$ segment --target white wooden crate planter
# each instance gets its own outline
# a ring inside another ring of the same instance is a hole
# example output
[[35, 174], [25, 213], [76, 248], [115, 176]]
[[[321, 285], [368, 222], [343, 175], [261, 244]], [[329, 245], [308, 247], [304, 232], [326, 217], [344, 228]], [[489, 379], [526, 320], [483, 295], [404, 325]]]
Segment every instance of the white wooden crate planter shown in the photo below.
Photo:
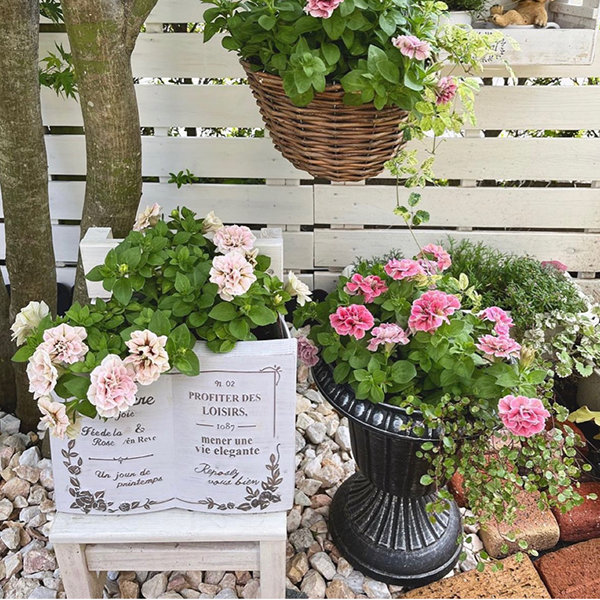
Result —
[[[513, 66], [528, 65], [590, 65], [594, 60], [599, 22], [599, 0], [555, 0], [546, 4], [550, 23], [555, 23], [559, 28], [540, 28], [532, 26], [510, 26], [506, 28], [497, 28], [488, 23], [476, 22], [473, 26], [484, 33], [488, 27], [495, 27], [489, 31], [501, 31], [517, 42], [519, 48], [513, 48], [509, 40], [503, 40], [498, 46], [500, 60], [488, 61], [489, 65], [499, 64], [504, 61]], [[514, 7], [514, 3], [504, 0], [489, 2], [489, 4], [504, 4], [507, 10]]]

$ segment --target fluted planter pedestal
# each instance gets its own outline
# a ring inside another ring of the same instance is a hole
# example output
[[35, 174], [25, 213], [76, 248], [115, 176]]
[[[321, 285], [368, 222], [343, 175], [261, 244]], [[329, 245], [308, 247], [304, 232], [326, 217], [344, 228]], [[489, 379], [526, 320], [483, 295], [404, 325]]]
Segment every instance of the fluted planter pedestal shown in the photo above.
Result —
[[359, 471], [343, 483], [335, 495], [331, 504], [329, 526], [335, 544], [342, 555], [357, 569], [373, 578], [390, 584], [409, 586], [425, 585], [442, 577], [451, 570], [458, 560], [462, 548], [457, 540], [462, 530], [460, 514], [454, 501], [443, 513], [430, 515], [426, 511], [426, 504], [436, 498], [435, 488], [421, 485], [420, 478], [429, 470], [427, 461], [415, 455], [425, 440], [437, 441], [436, 431], [428, 430], [420, 437], [414, 433], [414, 427], [422, 424], [414, 414], [410, 416], [398, 407], [356, 399], [350, 386], [335, 384], [331, 366], [321, 361], [313, 369], [313, 376], [319, 390], [338, 412], [349, 419], [352, 450]]

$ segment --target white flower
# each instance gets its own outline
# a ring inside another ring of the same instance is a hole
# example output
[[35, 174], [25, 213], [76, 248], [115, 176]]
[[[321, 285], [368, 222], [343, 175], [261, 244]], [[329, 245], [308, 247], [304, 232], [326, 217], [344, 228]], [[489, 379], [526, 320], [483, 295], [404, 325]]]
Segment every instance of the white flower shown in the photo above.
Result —
[[40, 323], [49, 313], [49, 308], [44, 301], [38, 302], [32, 301], [18, 313], [11, 328], [12, 334], [12, 340], [16, 340], [18, 346], [22, 345], [30, 334], [38, 327]]
[[160, 219], [161, 209], [160, 205], [155, 202], [152, 206], [148, 206], [138, 215], [133, 227], [133, 231], [142, 231], [157, 224]]
[[202, 223], [203, 227], [202, 234], [214, 233], [223, 227], [223, 223], [214, 213], [214, 211], [210, 211], [204, 218]]
[[291, 271], [288, 272], [288, 280], [285, 287], [285, 291], [289, 293], [292, 297], [296, 296], [299, 305], [304, 306], [306, 302], [311, 302], [311, 292], [308, 286], [297, 278], [295, 274]]
[[59, 402], [54, 402], [49, 396], [41, 396], [38, 401], [38, 407], [42, 415], [40, 426], [41, 430], [48, 430], [53, 435], [61, 439], [68, 433], [68, 429], [71, 423], [66, 413], [66, 408], [64, 404]]
[[26, 369], [29, 380], [29, 391], [33, 393], [35, 399], [41, 398], [42, 396], [46, 396], [52, 392], [56, 384], [58, 377], [58, 372], [56, 368], [52, 363], [51, 357], [41, 344], [30, 358]]

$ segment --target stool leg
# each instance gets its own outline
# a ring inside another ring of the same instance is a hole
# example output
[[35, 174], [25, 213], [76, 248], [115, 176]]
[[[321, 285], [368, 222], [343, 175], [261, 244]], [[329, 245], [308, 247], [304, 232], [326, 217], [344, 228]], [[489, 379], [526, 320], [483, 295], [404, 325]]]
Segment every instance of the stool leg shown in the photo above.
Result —
[[79, 598], [83, 599], [102, 598], [102, 592], [104, 584], [104, 578], [88, 570], [85, 554], [85, 545], [75, 544], [54, 544], [54, 548], [61, 574], [67, 598]]
[[285, 592], [286, 540], [281, 540], [277, 541], [260, 541], [260, 598], [285, 599]]

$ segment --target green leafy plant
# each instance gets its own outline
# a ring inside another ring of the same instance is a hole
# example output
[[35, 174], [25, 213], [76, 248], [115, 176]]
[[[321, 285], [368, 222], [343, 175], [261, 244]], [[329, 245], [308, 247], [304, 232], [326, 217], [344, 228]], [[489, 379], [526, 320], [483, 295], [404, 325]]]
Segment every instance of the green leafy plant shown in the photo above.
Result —
[[198, 183], [200, 179], [193, 174], [188, 168], [184, 171], [180, 171], [177, 173], [169, 172], [170, 179], [169, 177], [168, 183], [172, 183], [176, 184], [179, 190], [183, 185], [188, 185]]
[[39, 76], [40, 84], [54, 90], [57, 95], [62, 95], [67, 98], [77, 98], [77, 85], [72, 60], [71, 54], [65, 50], [62, 45], [55, 43], [57, 53], [48, 52], [47, 56], [41, 59], [43, 66], [39, 72]]
[[445, 0], [449, 11], [465, 11], [472, 12], [478, 14], [482, 11], [485, 5], [484, 0]]
[[[286, 314], [285, 304], [294, 295], [309, 293], [293, 277], [285, 288], [281, 281], [268, 273], [270, 259], [251, 247], [255, 238], [248, 229], [235, 226], [226, 227], [211, 213], [204, 219], [198, 219], [193, 212], [185, 208], [174, 210], [168, 222], [159, 217], [160, 206], [156, 205], [138, 216], [137, 228], [107, 254], [104, 263], [93, 268], [86, 276], [91, 281], [102, 282], [103, 288], [113, 294], [108, 301], [99, 300], [87, 306], [73, 305], [63, 317], [53, 318], [38, 307], [25, 307], [12, 328], [23, 344], [13, 357], [16, 362], [29, 361], [28, 370], [32, 390], [41, 401], [52, 393], [66, 401], [64, 407], [71, 422], [75, 422], [79, 414], [92, 417], [107, 415], [99, 411], [89, 384], [108, 357], [118, 369], [134, 368], [131, 376], [123, 375], [129, 400], [135, 386], [151, 383], [169, 367], [191, 376], [199, 374], [199, 360], [193, 348], [197, 340], [205, 340], [209, 349], [220, 354], [231, 351], [238, 341], [255, 341], [261, 328], [275, 324], [280, 316]], [[60, 403], [54, 403], [54, 411], [60, 412]]]

